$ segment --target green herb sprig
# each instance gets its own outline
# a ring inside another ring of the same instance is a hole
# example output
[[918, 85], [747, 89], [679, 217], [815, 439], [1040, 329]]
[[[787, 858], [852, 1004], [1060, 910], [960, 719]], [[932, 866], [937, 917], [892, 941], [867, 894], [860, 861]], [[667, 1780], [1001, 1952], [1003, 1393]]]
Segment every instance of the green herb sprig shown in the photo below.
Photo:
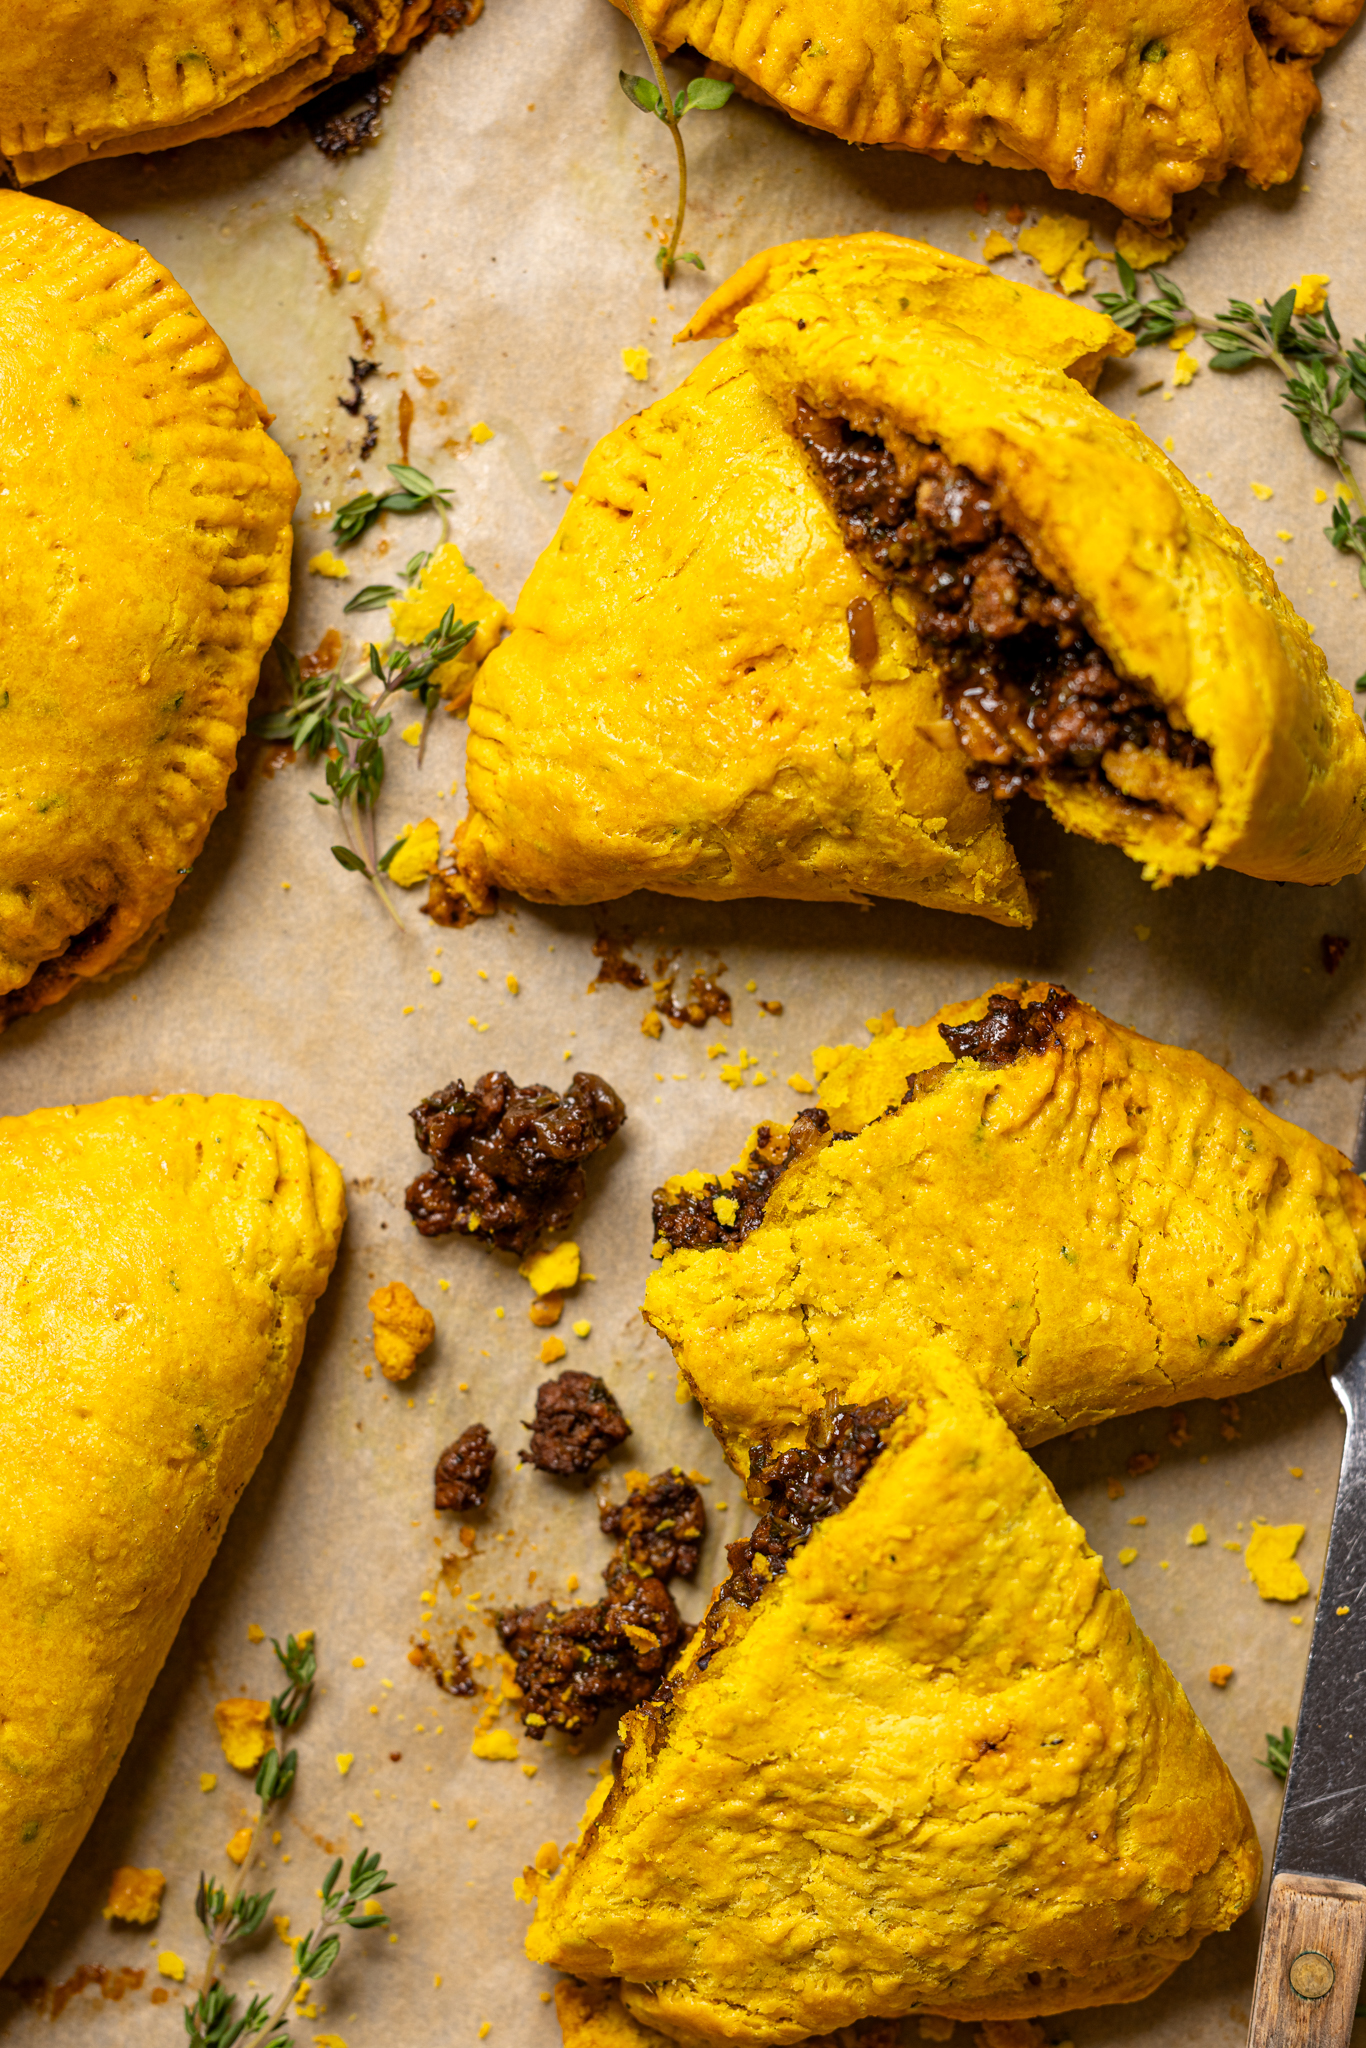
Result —
[[438, 511], [441, 521], [441, 539], [445, 541], [448, 531], [447, 515], [451, 504], [449, 488], [439, 486], [423, 473], [405, 464], [388, 464], [388, 470], [400, 486], [382, 494], [365, 492], [341, 507], [333, 518], [331, 529], [340, 546], [350, 546], [362, 537], [385, 512], [407, 514], [430, 509]]
[[715, 111], [726, 105], [735, 91], [732, 82], [697, 77], [675, 95], [669, 92], [658, 50], [645, 26], [635, 0], [624, 0], [624, 5], [649, 57], [653, 79], [619, 71], [619, 87], [633, 105], [661, 120], [670, 130], [676, 152], [678, 179], [678, 201], [672, 235], [658, 247], [655, 260], [666, 288], [672, 282], [678, 263], [688, 263], [700, 271], [706, 268], [697, 251], [679, 251], [687, 202], [688, 168], [681, 128], [682, 118], [691, 111]]
[[1286, 1724], [1283, 1728], [1279, 1738], [1268, 1732], [1265, 1737], [1267, 1752], [1266, 1757], [1254, 1759], [1263, 1767], [1267, 1768], [1279, 1781], [1284, 1782], [1288, 1775], [1294, 1744], [1294, 1730]]
[[[331, 849], [340, 866], [369, 880], [395, 921], [403, 925], [382, 879], [402, 842], [397, 840], [381, 855], [378, 850], [375, 815], [385, 777], [384, 744], [394, 722], [386, 706], [405, 693], [416, 698], [424, 710], [420, 760], [440, 691], [435, 672], [462, 651], [477, 631], [477, 622], [457, 621], [449, 605], [438, 624], [417, 643], [402, 644], [388, 653], [370, 643], [363, 663], [345, 672], [339, 667], [317, 678], [304, 678], [296, 657], [281, 645], [277, 650], [290, 693], [287, 706], [252, 723], [252, 731], [258, 738], [285, 743], [311, 761], [326, 756], [326, 795], [310, 792], [317, 804], [335, 810], [345, 837]], [[368, 695], [367, 684], [379, 682], [378, 695]]]
[[343, 1858], [337, 1857], [323, 1882], [319, 1924], [295, 1942], [293, 1974], [276, 2001], [255, 1995], [242, 2013], [237, 2011], [237, 1998], [218, 1979], [225, 1948], [259, 1931], [276, 1893], [245, 1894], [242, 1888], [258, 1833], [270, 1810], [291, 1790], [297, 1770], [297, 1750], [282, 1747], [282, 1737], [299, 1725], [309, 1705], [317, 1671], [314, 1647], [290, 1634], [283, 1649], [271, 1639], [287, 1684], [269, 1703], [273, 1743], [260, 1760], [255, 1785], [259, 1806], [239, 1875], [229, 1893], [215, 1878], [200, 1874], [195, 1910], [209, 1941], [209, 1956], [194, 2001], [182, 2009], [189, 2048], [234, 2048], [249, 2041], [253, 2048], [290, 2048], [288, 2007], [308, 1986], [329, 1974], [340, 1953], [342, 1931], [386, 1927], [388, 1916], [370, 1904], [393, 1887], [377, 1853], [360, 1850], [342, 1884]]
[[[1285, 381], [1282, 404], [1297, 422], [1308, 448], [1334, 465], [1348, 496], [1335, 499], [1324, 535], [1338, 551], [1355, 557], [1362, 586], [1366, 590], [1366, 501], [1349, 458], [1349, 443], [1366, 441], [1366, 427], [1348, 424], [1340, 415], [1350, 399], [1366, 405], [1366, 338], [1344, 343], [1327, 301], [1319, 314], [1295, 314], [1295, 290], [1289, 290], [1269, 306], [1232, 299], [1221, 315], [1210, 316], [1189, 305], [1179, 285], [1159, 271], [1150, 273], [1155, 295], [1146, 298], [1132, 266], [1116, 255], [1120, 292], [1096, 294], [1098, 304], [1118, 325], [1133, 333], [1140, 347], [1170, 340], [1180, 329], [1192, 327], [1206, 335], [1211, 346], [1210, 369], [1229, 373], [1259, 363], [1274, 367]], [[1355, 687], [1366, 691], [1366, 676]]]

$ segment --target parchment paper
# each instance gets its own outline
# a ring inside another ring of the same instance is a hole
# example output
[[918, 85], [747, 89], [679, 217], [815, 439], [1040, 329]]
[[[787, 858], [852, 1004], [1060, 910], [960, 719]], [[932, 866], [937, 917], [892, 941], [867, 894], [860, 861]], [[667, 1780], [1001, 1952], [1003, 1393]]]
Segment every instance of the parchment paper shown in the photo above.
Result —
[[[1042, 885], [1042, 916], [1030, 935], [898, 905], [855, 911], [634, 899], [606, 917], [649, 969], [657, 952], [726, 966], [735, 1026], [641, 1036], [646, 997], [613, 986], [591, 994], [593, 915], [517, 905], [463, 934], [432, 929], [407, 897], [403, 934], [334, 862], [307, 770], [243, 774], [146, 967], [9, 1030], [0, 1046], [0, 1098], [6, 1111], [133, 1090], [226, 1089], [282, 1099], [346, 1168], [352, 1220], [286, 1416], [153, 1694], [109, 1800], [10, 1980], [68, 1981], [82, 1963], [147, 1972], [117, 2003], [91, 1985], [65, 2006], [64, 2033], [99, 2044], [181, 2040], [177, 1998], [152, 2004], [160, 1948], [203, 1967], [193, 1888], [253, 1804], [213, 1735], [214, 1700], [272, 1689], [272, 1653], [246, 1633], [315, 1627], [322, 1673], [280, 1842], [253, 1875], [302, 1929], [331, 1847], [380, 1846], [395, 1877], [394, 1936], [346, 1953], [295, 2037], [403, 2044], [557, 2041], [547, 1974], [524, 1962], [512, 1877], [545, 1840], [568, 1841], [615, 1736], [607, 1726], [579, 1753], [521, 1738], [517, 1764], [472, 1757], [475, 1705], [446, 1698], [406, 1660], [422, 1626], [440, 1646], [500, 1601], [595, 1590], [610, 1546], [597, 1530], [593, 1495], [514, 1467], [541, 1368], [527, 1288], [510, 1263], [466, 1243], [421, 1241], [403, 1216], [402, 1189], [421, 1163], [404, 1113], [430, 1089], [494, 1066], [560, 1084], [579, 1066], [607, 1074], [630, 1104], [623, 1139], [593, 1167], [578, 1234], [590, 1273], [560, 1324], [575, 1364], [604, 1371], [636, 1428], [610, 1475], [677, 1462], [706, 1471], [712, 1536], [691, 1613], [741, 1522], [738, 1491], [637, 1311], [649, 1266], [649, 1192], [669, 1170], [729, 1164], [753, 1121], [801, 1106], [785, 1083], [818, 1042], [864, 1041], [863, 1020], [892, 1006], [907, 1020], [1016, 971], [1057, 977], [1126, 1023], [1206, 1052], [1326, 1139], [1349, 1144], [1360, 1094], [1366, 927], [1359, 881], [1316, 893], [1217, 873], [1154, 895], [1120, 854], [1062, 836], [1034, 806], [1018, 804], [1012, 829]], [[455, 487], [454, 536], [509, 602], [565, 505], [563, 488], [600, 432], [677, 380], [698, 356], [666, 341], [708, 287], [760, 246], [794, 235], [889, 226], [971, 255], [1010, 203], [1088, 217], [1108, 247], [1114, 218], [1033, 178], [844, 147], [742, 103], [688, 124], [695, 198], [687, 237], [709, 266], [660, 289], [650, 223], [672, 200], [670, 141], [617, 93], [617, 68], [641, 69], [628, 27], [605, 0], [489, 0], [486, 19], [404, 70], [378, 148], [330, 167], [299, 134], [254, 136], [67, 174], [46, 189], [144, 242], [187, 286], [266, 397], [303, 482], [292, 645], [306, 651], [352, 592], [431, 540], [431, 522], [394, 522], [358, 553], [349, 586], [302, 575], [335, 506], [358, 491], [357, 428], [337, 406], [350, 352], [382, 362], [365, 393], [384, 429], [366, 481], [396, 456], [399, 393], [414, 401], [411, 459]], [[1341, 1425], [1322, 1371], [1245, 1401], [1233, 1439], [1208, 1403], [1189, 1408], [1190, 1445], [1173, 1450], [1157, 1413], [1040, 1454], [1207, 1722], [1248, 1796], [1269, 1854], [1281, 1794], [1256, 1757], [1295, 1712], [1313, 1609], [1261, 1602], [1234, 1550], [1256, 1515], [1308, 1525], [1300, 1556], [1316, 1587], [1335, 1483]], [[1137, 396], [1176, 359], [1162, 348], [1107, 376], [1101, 396], [1140, 418], [1269, 556], [1348, 682], [1366, 665], [1352, 569], [1322, 541], [1315, 486], [1331, 487], [1260, 373]], [[1298, 188], [1258, 196], [1237, 181], [1190, 206], [1177, 274], [1196, 303], [1282, 290], [1305, 270], [1328, 272], [1344, 332], [1366, 328], [1358, 121], [1366, 55], [1359, 35], [1319, 70], [1326, 97]], [[1244, 2029], [1258, 1927], [1251, 1915], [1143, 2004], [1050, 2022], [1050, 2039], [1234, 2048]], [[499, 1440], [499, 1476], [470, 1561], [439, 1576], [459, 1519], [431, 1513], [431, 1468], [442, 1446], [476, 1418]], [[406, 1390], [369, 1378], [369, 1291], [400, 1277], [437, 1313], [439, 1340]], [[385, 823], [460, 816], [463, 725], [443, 717], [424, 771], [397, 745]], [[100, 1918], [109, 1873], [121, 1862], [161, 1866], [170, 1882], [151, 1937]], [[289, 1961], [272, 1932], [239, 1957], [230, 1981], [279, 1986]], [[47, 2039], [44, 2008], [0, 1991], [0, 2029], [17, 2043]], [[714, 1044], [754, 1054], [767, 1083], [727, 1089]], [[1161, 1466], [1111, 1501], [1106, 1484], [1139, 1446], [1161, 1452]], [[333, 289], [297, 213], [361, 279]], [[623, 374], [625, 345], [652, 349], [648, 385]], [[1321, 965], [1324, 932], [1353, 941], [1335, 977]], [[1206, 1677], [1216, 1661], [1236, 1667], [1225, 1692]]]

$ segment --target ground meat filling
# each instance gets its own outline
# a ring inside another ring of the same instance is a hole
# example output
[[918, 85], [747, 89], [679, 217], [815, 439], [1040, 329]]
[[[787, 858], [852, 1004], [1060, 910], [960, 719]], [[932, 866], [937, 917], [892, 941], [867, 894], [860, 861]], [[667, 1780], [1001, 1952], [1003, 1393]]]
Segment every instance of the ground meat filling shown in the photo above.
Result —
[[418, 1177], [406, 1191], [406, 1207], [421, 1234], [434, 1236], [456, 1231], [485, 1240], [501, 1249], [524, 1254], [538, 1236], [565, 1230], [587, 1191], [582, 1162], [607, 1144], [627, 1117], [625, 1107], [614, 1089], [596, 1074], [577, 1073], [563, 1097], [541, 1083], [520, 1087], [504, 1072], [494, 1071], [482, 1076], [468, 1089], [458, 1080], [411, 1111], [419, 1148], [433, 1160], [433, 1170]]
[[871, 1404], [836, 1410], [823, 1431], [824, 1441], [806, 1450], [789, 1449], [770, 1461], [764, 1445], [751, 1447], [751, 1479], [758, 1481], [769, 1506], [749, 1537], [726, 1546], [730, 1575], [717, 1593], [706, 1625], [710, 1634], [719, 1625], [728, 1602], [745, 1609], [754, 1605], [770, 1580], [783, 1574], [794, 1551], [809, 1537], [816, 1524], [848, 1505], [883, 1447], [885, 1434], [901, 1409], [887, 1398]]
[[796, 433], [821, 477], [847, 545], [918, 596], [918, 633], [943, 674], [945, 710], [972, 761], [971, 786], [1003, 800], [1023, 791], [1040, 797], [1044, 779], [1106, 783], [1125, 799], [1161, 790], [1170, 775], [1133, 770], [1132, 754], [1154, 755], [1180, 769], [1208, 767], [1208, 745], [1174, 726], [1145, 690], [1119, 677], [1082, 622], [1079, 600], [1051, 583], [1038, 568], [1024, 542], [1003, 527], [988, 486], [937, 451], [899, 437], [896, 452], [880, 436], [818, 413], [797, 400]]
[[988, 997], [986, 1016], [958, 1025], [939, 1025], [939, 1031], [955, 1060], [970, 1058], [989, 1068], [1000, 1068], [1061, 1042], [1057, 1029], [1076, 1000], [1067, 990], [1051, 986], [1045, 999], [1023, 1005], [1015, 998], [996, 993]]
[[532, 1431], [520, 1460], [544, 1472], [565, 1476], [585, 1474], [606, 1454], [631, 1435], [631, 1428], [614, 1396], [599, 1377], [570, 1369], [537, 1388], [535, 1423], [523, 1425]]
[[482, 1508], [486, 1501], [497, 1451], [487, 1427], [477, 1422], [468, 1428], [442, 1452], [435, 1469], [435, 1508], [440, 1511]]
[[667, 1587], [672, 1576], [690, 1578], [697, 1568], [706, 1514], [699, 1492], [676, 1470], [658, 1475], [619, 1506], [604, 1502], [599, 1515], [603, 1531], [621, 1538], [617, 1552], [604, 1571], [607, 1597], [591, 1606], [558, 1609], [553, 1602], [502, 1612], [496, 1620], [501, 1640], [513, 1658], [523, 1698], [518, 1707], [529, 1737], [541, 1741], [551, 1726], [573, 1734], [588, 1728], [600, 1713], [617, 1714], [651, 1696], [690, 1635]]
[[730, 1185], [725, 1188], [719, 1178], [709, 1178], [703, 1189], [672, 1192], [665, 1187], [654, 1191], [653, 1218], [656, 1241], [662, 1240], [671, 1249], [703, 1249], [720, 1244], [738, 1246], [761, 1223], [769, 1196], [784, 1172], [801, 1157], [821, 1144], [830, 1129], [828, 1113], [818, 1107], [801, 1111], [787, 1130], [762, 1124], [756, 1132], [756, 1145], [743, 1169], [729, 1175]]

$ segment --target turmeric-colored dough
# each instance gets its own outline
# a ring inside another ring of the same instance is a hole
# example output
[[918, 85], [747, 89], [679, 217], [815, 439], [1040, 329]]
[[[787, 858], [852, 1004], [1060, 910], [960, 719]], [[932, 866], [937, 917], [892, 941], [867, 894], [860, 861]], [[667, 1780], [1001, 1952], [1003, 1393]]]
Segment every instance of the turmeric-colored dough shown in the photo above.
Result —
[[272, 1102], [181, 1096], [121, 1099], [0, 1119], [0, 1864], [0, 1973], [22, 1946], [98, 1808], [189, 1603], [280, 1415], [302, 1350], [306, 1321], [331, 1272], [345, 1213], [341, 1174], [293, 1117]]
[[404, 52], [423, 31], [476, 19], [483, 0], [441, 5], [435, 0], [243, 0], [9, 0], [5, 62], [0, 79], [0, 156], [7, 157], [20, 185], [28, 185], [85, 160], [159, 149], [277, 122], [329, 84]]
[[509, 636], [482, 667], [473, 695], [467, 769], [470, 815], [458, 834], [458, 864], [476, 894], [495, 882], [539, 901], [603, 902], [641, 888], [712, 899], [746, 895], [849, 901], [880, 894], [1027, 925], [1031, 908], [999, 808], [949, 711], [947, 674], [920, 630], [926, 602], [846, 539], [813, 462], [797, 438], [797, 402], [969, 471], [1054, 589], [1074, 599], [1102, 657], [1180, 747], [1209, 756], [1193, 766], [1126, 740], [1087, 765], [1040, 768], [1036, 791], [1067, 829], [1122, 847], [1158, 885], [1217, 864], [1278, 881], [1331, 882], [1366, 865], [1366, 742], [1356, 710], [1262, 560], [1141, 431], [1097, 402], [1086, 387], [1129, 339], [1097, 316], [919, 245], [882, 235], [790, 244], [753, 260], [698, 313], [689, 337], [729, 337], [678, 390], [606, 437], [590, 458], [558, 533], [528, 579]]
[[625, 1715], [622, 1767], [592, 1794], [580, 1840], [554, 1878], [540, 1878], [530, 1956], [585, 1978], [619, 1977], [626, 2010], [675, 2042], [779, 2048], [878, 2014], [937, 2013], [965, 2020], [1035, 2016], [1145, 1996], [1209, 1933], [1228, 1927], [1257, 1895], [1261, 1857], [1245, 1802], [1189, 1704], [1049, 1484], [948, 1346], [905, 1342], [899, 1396], [905, 1406], [851, 1503], [821, 1523], [750, 1608], [718, 1601], [661, 1698]]
[[1309, 4], [1248, 7], [1248, 0], [1159, 1], [1139, 7], [1131, 0], [989, 7], [958, 0], [637, 0], [645, 28], [669, 52], [689, 43], [745, 94], [845, 140], [1044, 172], [1056, 187], [1105, 198], [1129, 215], [1160, 224], [1170, 216], [1173, 197], [1241, 169], [1255, 186], [1285, 183], [1299, 166], [1304, 125], [1321, 104], [1311, 67], [1353, 25], [1361, 0], [1309, 0]]
[[[608, 435], [589, 458], [558, 532], [522, 591], [510, 636], [486, 660], [474, 685], [467, 763], [470, 815], [459, 836], [459, 865], [478, 889], [500, 883], [538, 901], [595, 902], [645, 888], [708, 900], [751, 895], [853, 902], [874, 894], [974, 912], [1011, 925], [1031, 920], [1025, 887], [995, 804], [967, 787], [965, 760], [942, 722], [937, 679], [883, 589], [850, 554], [782, 415], [733, 341], [716, 350], [677, 391]], [[956, 336], [1000, 334], [1020, 353], [1094, 381], [1105, 355], [1125, 352], [1130, 339], [1093, 311], [1012, 283], [919, 243], [883, 234], [795, 244], [771, 254], [777, 267], [813, 266], [834, 292], [913, 308], [898, 320], [944, 320]], [[853, 659], [848, 611], [859, 600], [873, 605], [882, 654], [870, 669]], [[719, 296], [729, 317], [736, 288], [763, 289], [751, 264]]]
[[146, 950], [223, 803], [262, 658], [283, 618], [287, 602], [295, 483], [287, 459], [267, 434], [260, 400], [235, 371], [225, 348], [169, 274], [143, 250], [66, 207], [0, 190], [0, 549], [5, 561], [3, 650], [0, 654], [0, 1022], [40, 1007]]
[[[951, 1055], [938, 1027], [984, 1017], [987, 999], [951, 1005], [919, 1028], [886, 1030], [865, 1051], [824, 1049], [816, 1058], [831, 1133], [778, 1178], [757, 1227], [739, 1243], [668, 1253], [648, 1284], [644, 1314], [664, 1336], [738, 1470], [750, 1440], [797, 1443], [829, 1397], [863, 1403], [903, 1387], [908, 1341], [942, 1333], [972, 1366], [1010, 1424], [1027, 1443], [1120, 1414], [1194, 1398], [1234, 1396], [1308, 1368], [1335, 1343], [1366, 1290], [1366, 1189], [1340, 1152], [1280, 1119], [1222, 1070], [1195, 1053], [1154, 1043], [1071, 998], [1048, 1045], [1000, 1066]], [[1029, 1005], [1048, 998], [1048, 986], [1012, 984], [996, 994]], [[702, 1174], [667, 1184], [705, 1199]]]

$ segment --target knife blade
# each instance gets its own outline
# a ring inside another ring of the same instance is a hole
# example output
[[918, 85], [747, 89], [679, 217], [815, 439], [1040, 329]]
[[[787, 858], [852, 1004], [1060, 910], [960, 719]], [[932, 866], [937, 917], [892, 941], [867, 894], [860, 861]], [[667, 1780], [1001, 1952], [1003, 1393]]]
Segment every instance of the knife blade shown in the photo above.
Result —
[[[1361, 1308], [1342, 1337], [1330, 1381], [1347, 1420], [1340, 1475], [1274, 1858], [1249, 2029], [1249, 2048], [1346, 2048], [1354, 2018], [1366, 1946], [1366, 1314]], [[1358, 1172], [1366, 1171], [1366, 1105], [1363, 1101], [1353, 1160]]]

